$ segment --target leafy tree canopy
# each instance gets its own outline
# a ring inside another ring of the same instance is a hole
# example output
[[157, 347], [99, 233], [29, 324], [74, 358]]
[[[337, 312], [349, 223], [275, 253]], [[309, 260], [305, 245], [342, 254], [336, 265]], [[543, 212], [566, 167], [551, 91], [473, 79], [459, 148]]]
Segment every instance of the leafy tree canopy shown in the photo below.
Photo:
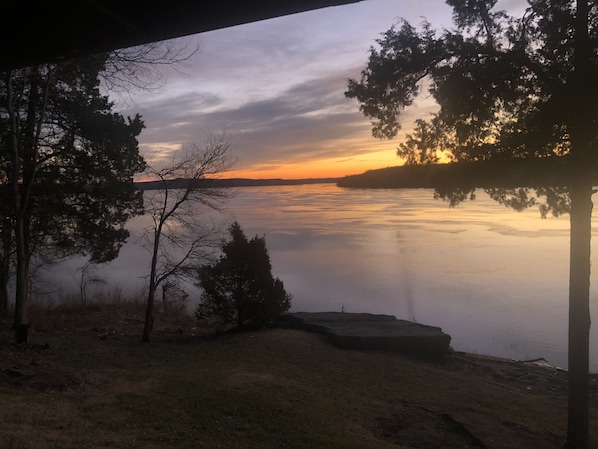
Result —
[[115, 258], [128, 235], [125, 224], [130, 217], [142, 212], [142, 195], [134, 189], [133, 175], [143, 169], [144, 162], [138, 151], [137, 137], [144, 126], [139, 116], [127, 119], [113, 111], [113, 105], [99, 90], [100, 73], [104, 70], [106, 58], [95, 57], [88, 60], [67, 61], [56, 64], [46, 64], [0, 73], [0, 184], [3, 214], [7, 219], [0, 224], [3, 243], [0, 278], [2, 291], [0, 302], [4, 302], [11, 250], [7, 245], [15, 244], [15, 329], [26, 329], [30, 279], [29, 272], [32, 257], [43, 252], [53, 258], [74, 254], [89, 255], [91, 262], [102, 262]]
[[0, 75], [0, 144], [2, 188], [6, 196], [13, 195], [15, 184], [19, 190], [19, 197], [12, 200], [13, 215], [18, 212], [28, 218], [31, 244], [54, 247], [63, 253], [88, 253], [93, 261], [101, 262], [114, 258], [128, 234], [123, 225], [131, 216], [141, 212], [142, 195], [134, 190], [133, 175], [144, 169], [144, 162], [139, 153], [137, 138], [144, 126], [139, 115], [128, 119], [112, 111], [114, 105], [99, 91], [99, 77], [105, 58], [94, 58], [90, 60], [48, 64], [8, 72]]
[[[448, 0], [448, 4], [453, 7], [454, 28], [437, 31], [425, 20], [419, 29], [404, 20], [383, 34], [371, 50], [368, 63], [359, 80], [349, 80], [346, 96], [360, 100], [360, 111], [372, 119], [372, 132], [375, 137], [388, 138], [395, 137], [401, 128], [404, 110], [426, 91], [439, 107], [429, 118], [416, 120], [414, 129], [399, 146], [398, 154], [409, 163], [435, 163], [441, 154], [456, 162], [538, 157], [572, 157], [572, 145], [578, 145], [575, 155], [579, 167], [590, 168], [589, 157], [598, 146], [598, 109], [594, 107], [598, 99], [598, 5], [594, 2], [578, 15], [575, 2], [568, 0], [531, 0], [523, 17], [516, 18], [494, 9], [497, 0]], [[507, 205], [520, 209], [536, 203], [528, 189], [503, 189], [490, 192], [493, 197]], [[556, 215], [567, 211], [567, 200], [543, 203], [543, 214], [550, 212]], [[577, 19], [586, 16], [584, 37], [576, 39], [583, 24]], [[441, 192], [442, 196], [450, 196], [450, 192]]]
[[[537, 203], [536, 196], [546, 196], [541, 208], [542, 215], [569, 212], [571, 226], [569, 288], [569, 394], [567, 448], [588, 449], [589, 343], [590, 316], [589, 309], [591, 215], [598, 137], [598, 3], [585, 0], [528, 0], [529, 6], [522, 17], [516, 18], [495, 10], [496, 0], [446, 0], [453, 9], [454, 29], [437, 31], [426, 21], [419, 30], [405, 21], [387, 31], [371, 50], [369, 60], [360, 81], [350, 80], [346, 96], [359, 99], [361, 111], [373, 120], [373, 136], [388, 138], [394, 137], [400, 129], [403, 112], [424, 89], [437, 102], [438, 110], [430, 118], [419, 120], [413, 132], [399, 147], [398, 154], [411, 163], [433, 163], [443, 151], [455, 162], [525, 160], [523, 166], [533, 166], [534, 160], [556, 160], [565, 164], [540, 164], [549, 172], [543, 178], [553, 181], [532, 193], [533, 188], [488, 188], [489, 195], [498, 201], [519, 211]], [[457, 203], [472, 194], [475, 188], [455, 178], [454, 184], [436, 194]], [[508, 164], [512, 170], [518, 170], [518, 164]]]

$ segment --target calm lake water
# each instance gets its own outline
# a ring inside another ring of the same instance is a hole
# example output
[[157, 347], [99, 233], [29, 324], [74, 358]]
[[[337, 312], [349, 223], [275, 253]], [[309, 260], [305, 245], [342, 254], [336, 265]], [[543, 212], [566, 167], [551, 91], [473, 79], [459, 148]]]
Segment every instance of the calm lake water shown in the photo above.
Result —
[[[381, 313], [440, 327], [452, 337], [451, 346], [457, 350], [517, 359], [545, 358], [549, 363], [565, 367], [567, 361], [568, 267], [569, 217], [541, 219], [537, 209], [516, 213], [492, 201], [480, 191], [477, 199], [450, 209], [447, 203], [433, 199], [433, 191], [424, 189], [387, 190], [341, 189], [332, 184], [313, 185], [239, 188], [228, 202], [229, 221], [238, 220], [248, 236], [265, 235], [275, 275], [280, 277], [293, 297], [293, 311], [336, 311]], [[146, 251], [130, 243], [123, 248], [120, 258], [101, 269], [112, 284], [132, 289], [142, 287], [149, 259]], [[591, 371], [598, 371], [596, 328], [592, 332]], [[76, 260], [53, 269], [54, 275], [76, 269]], [[591, 297], [596, 298], [598, 284], [593, 274]], [[138, 219], [130, 224], [134, 233], [143, 220]], [[592, 316], [598, 316], [598, 307], [592, 303]], [[192, 291], [190, 299], [196, 302], [198, 294]], [[598, 219], [593, 227], [598, 233]], [[77, 286], [72, 275], [69, 282]]]

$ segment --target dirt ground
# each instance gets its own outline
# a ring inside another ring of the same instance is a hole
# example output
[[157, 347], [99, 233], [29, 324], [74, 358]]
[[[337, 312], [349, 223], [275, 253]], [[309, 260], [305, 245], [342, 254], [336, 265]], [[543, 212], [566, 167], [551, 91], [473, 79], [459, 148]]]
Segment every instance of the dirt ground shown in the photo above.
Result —
[[[393, 353], [348, 351], [332, 347], [319, 336], [299, 331], [278, 329], [213, 337], [191, 317], [160, 318], [151, 344], [140, 344], [142, 322], [138, 314], [126, 314], [107, 324], [94, 314], [43, 327], [32, 327], [29, 344], [16, 346], [8, 329], [0, 332], [0, 400], [4, 405], [0, 412], [0, 448], [132, 447], [231, 447], [456, 448], [484, 448], [563, 447], [566, 419], [567, 372], [535, 362], [519, 362], [455, 352], [441, 366], [426, 363]], [[592, 376], [591, 409], [592, 443], [597, 444], [598, 378]]]

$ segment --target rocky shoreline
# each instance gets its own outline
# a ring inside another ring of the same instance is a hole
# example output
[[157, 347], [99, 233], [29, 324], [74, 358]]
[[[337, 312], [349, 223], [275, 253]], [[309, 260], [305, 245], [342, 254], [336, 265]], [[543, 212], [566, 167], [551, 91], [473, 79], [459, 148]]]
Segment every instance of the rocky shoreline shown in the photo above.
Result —
[[[568, 388], [567, 381], [568, 373], [566, 369], [550, 365], [544, 359], [524, 360], [514, 360], [462, 352], [455, 352], [446, 357], [445, 366], [448, 370], [461, 372], [465, 375], [472, 373], [481, 374], [498, 382], [512, 385], [530, 393], [549, 394], [566, 397]], [[598, 406], [598, 373], [590, 373], [590, 402]]]
[[[498, 382], [511, 384], [529, 393], [554, 394], [567, 397], [567, 370], [547, 363], [545, 359], [515, 360], [463, 352], [454, 351], [449, 345], [451, 337], [438, 328], [396, 319], [394, 316], [359, 313], [322, 312], [316, 313], [298, 312], [285, 315], [278, 327], [299, 329], [324, 335], [331, 343], [341, 348], [360, 350], [367, 349], [396, 351], [420, 359], [441, 364], [446, 369], [467, 374], [473, 373], [489, 377]], [[590, 378], [590, 399], [594, 404], [598, 404], [598, 373], [591, 373]]]
[[450, 346], [451, 337], [439, 328], [399, 319], [391, 315], [362, 313], [326, 312], [296, 312], [284, 315], [279, 323], [279, 327], [293, 328], [321, 334], [338, 347], [346, 349], [365, 350], [377, 349], [398, 352], [413, 356], [420, 359], [438, 362], [442, 362], [447, 354], [452, 352]]

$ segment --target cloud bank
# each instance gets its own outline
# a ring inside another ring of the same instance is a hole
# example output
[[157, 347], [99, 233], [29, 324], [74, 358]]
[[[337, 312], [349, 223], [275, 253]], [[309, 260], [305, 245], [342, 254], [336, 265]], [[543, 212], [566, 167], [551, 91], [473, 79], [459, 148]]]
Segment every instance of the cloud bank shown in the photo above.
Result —
[[[421, 22], [423, 15], [438, 28], [450, 24], [450, 10], [442, 0], [372, 0], [355, 4], [318, 10], [201, 34], [187, 39], [192, 46], [199, 44], [200, 50], [182, 69], [183, 75], [173, 73], [159, 92], [140, 92], [135, 95], [127, 113], [141, 113], [147, 125], [140, 139], [142, 151], [147, 154], [168, 153], [188, 142], [201, 143], [207, 133], [225, 131], [232, 138], [237, 150], [237, 174], [252, 177], [281, 177], [338, 176], [401, 163], [394, 154], [404, 132], [392, 141], [381, 141], [371, 137], [371, 124], [359, 111], [357, 101], [345, 99], [347, 78], [357, 78], [367, 61], [369, 49], [380, 35], [403, 17], [416, 24]], [[418, 103], [419, 107], [407, 111], [403, 122], [407, 131], [415, 118], [424, 117], [433, 110], [432, 101], [424, 99]], [[502, 0], [509, 8], [522, 6], [523, 0]]]

